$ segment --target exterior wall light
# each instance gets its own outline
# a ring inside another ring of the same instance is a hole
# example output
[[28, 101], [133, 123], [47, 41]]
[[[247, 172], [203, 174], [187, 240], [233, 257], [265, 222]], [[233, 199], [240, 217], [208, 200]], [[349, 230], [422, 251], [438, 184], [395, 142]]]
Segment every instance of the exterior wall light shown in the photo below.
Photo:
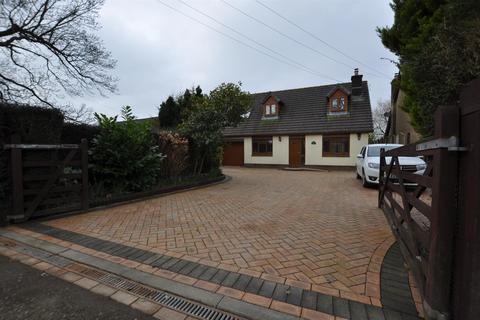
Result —
[[281, 142], [281, 136], [278, 137], [279, 142]]
[[361, 139], [361, 133], [357, 133], [357, 138], [359, 142]]

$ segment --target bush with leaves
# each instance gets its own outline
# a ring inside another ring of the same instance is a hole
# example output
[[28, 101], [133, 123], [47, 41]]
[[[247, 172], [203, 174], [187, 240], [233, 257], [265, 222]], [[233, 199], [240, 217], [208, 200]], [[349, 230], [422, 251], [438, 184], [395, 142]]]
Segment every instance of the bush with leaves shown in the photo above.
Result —
[[92, 145], [89, 151], [89, 156], [93, 175], [94, 183], [102, 186], [107, 192], [131, 192], [147, 190], [155, 186], [158, 182], [162, 168], [162, 163], [165, 157], [160, 151], [151, 131], [152, 125], [149, 121], [145, 122], [136, 121], [132, 113], [131, 107], [127, 106], [122, 109], [121, 114], [124, 121], [118, 123], [117, 116], [109, 117], [103, 114], [94, 114], [100, 127], [100, 131], [92, 141]]
[[223, 83], [209, 93], [209, 95], [195, 96], [192, 99], [192, 108], [186, 113], [185, 118], [179, 127], [180, 133], [189, 139], [190, 156], [192, 163], [192, 170], [193, 174], [198, 174], [218, 169], [220, 163], [223, 140], [223, 129], [228, 126], [235, 126], [243, 120], [243, 116], [250, 110], [252, 104], [251, 95], [247, 92], [242, 91], [241, 84]]

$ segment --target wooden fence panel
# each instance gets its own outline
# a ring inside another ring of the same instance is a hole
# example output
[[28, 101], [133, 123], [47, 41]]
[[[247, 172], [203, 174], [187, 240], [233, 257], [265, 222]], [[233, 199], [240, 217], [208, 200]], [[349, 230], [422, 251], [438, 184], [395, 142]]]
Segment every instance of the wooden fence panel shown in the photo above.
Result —
[[75, 210], [88, 209], [89, 205], [88, 162], [88, 146], [86, 140], [82, 140], [80, 144], [54, 145], [21, 144], [19, 136], [12, 136], [12, 143], [5, 146], [5, 149], [10, 150], [11, 154], [10, 158], [13, 189], [13, 213], [7, 216], [7, 220], [16, 222], [27, 220], [31, 217]]

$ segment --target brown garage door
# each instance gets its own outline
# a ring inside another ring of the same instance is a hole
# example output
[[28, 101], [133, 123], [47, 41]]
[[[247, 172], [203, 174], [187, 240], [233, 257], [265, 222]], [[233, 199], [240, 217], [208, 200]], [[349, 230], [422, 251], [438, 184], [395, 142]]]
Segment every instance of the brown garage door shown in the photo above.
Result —
[[243, 141], [241, 142], [228, 142], [224, 144], [223, 155], [223, 165], [228, 166], [243, 166], [244, 164], [244, 146]]

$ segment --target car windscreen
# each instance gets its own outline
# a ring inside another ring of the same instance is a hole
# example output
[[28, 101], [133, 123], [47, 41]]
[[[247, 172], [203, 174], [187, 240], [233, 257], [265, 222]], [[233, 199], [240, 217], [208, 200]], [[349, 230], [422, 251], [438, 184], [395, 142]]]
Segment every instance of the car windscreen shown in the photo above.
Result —
[[367, 156], [370, 157], [379, 157], [380, 155], [380, 149], [383, 148], [387, 151], [396, 148], [400, 147], [398, 146], [369, 146], [368, 149]]

